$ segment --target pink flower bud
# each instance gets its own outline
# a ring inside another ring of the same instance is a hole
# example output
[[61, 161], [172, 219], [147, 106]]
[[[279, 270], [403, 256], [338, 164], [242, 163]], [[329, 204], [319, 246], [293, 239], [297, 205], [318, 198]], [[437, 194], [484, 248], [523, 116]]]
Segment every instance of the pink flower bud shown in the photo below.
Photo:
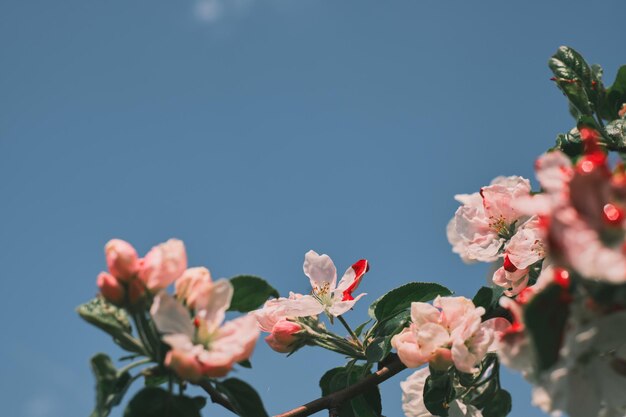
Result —
[[195, 356], [186, 352], [173, 349], [167, 353], [164, 363], [167, 367], [172, 369], [181, 379], [187, 380], [192, 382], [196, 382], [200, 380], [202, 376], [202, 368]]
[[626, 114], [626, 103], [624, 103], [621, 108], [618, 112], [618, 114], [620, 117], [624, 117]]
[[122, 281], [126, 281], [137, 273], [139, 265], [137, 252], [132, 245], [125, 241], [118, 239], [112, 239], [105, 246], [105, 254], [108, 267], [111, 274]]
[[297, 333], [303, 330], [299, 324], [284, 319], [279, 321], [273, 326], [271, 334], [266, 337], [265, 340], [272, 349], [280, 353], [287, 353], [293, 350], [292, 344], [297, 340]]
[[101, 272], [97, 278], [97, 284], [103, 297], [108, 301], [116, 305], [120, 305], [124, 302], [125, 292], [124, 288], [116, 278], [110, 274], [106, 272]]
[[146, 291], [145, 284], [138, 279], [134, 279], [129, 282], [128, 286], [129, 300], [130, 304], [133, 305], [137, 304], [144, 296]]

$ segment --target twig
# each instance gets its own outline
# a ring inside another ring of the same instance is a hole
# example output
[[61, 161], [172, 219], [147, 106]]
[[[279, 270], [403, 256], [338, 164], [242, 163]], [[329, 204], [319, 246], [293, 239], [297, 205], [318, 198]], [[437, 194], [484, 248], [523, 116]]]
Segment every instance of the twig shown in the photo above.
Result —
[[337, 408], [343, 403], [365, 392], [369, 387], [378, 385], [405, 369], [405, 365], [394, 355], [393, 359], [384, 367], [354, 384], [342, 390], [330, 394], [312, 401], [306, 404], [281, 414], [276, 415], [273, 417], [302, 417], [309, 416], [319, 411], [326, 409], [332, 410]]
[[216, 403], [236, 414], [234, 407], [228, 399], [214, 388], [209, 381], [205, 380], [201, 380], [197, 385], [204, 389], [209, 395], [213, 403]]

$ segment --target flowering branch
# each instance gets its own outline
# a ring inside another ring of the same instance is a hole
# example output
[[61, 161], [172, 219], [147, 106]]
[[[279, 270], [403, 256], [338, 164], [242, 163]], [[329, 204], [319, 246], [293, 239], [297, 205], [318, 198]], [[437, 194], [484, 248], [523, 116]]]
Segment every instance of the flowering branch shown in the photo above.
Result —
[[353, 385], [320, 398], [281, 414], [276, 415], [273, 417], [303, 417], [308, 416], [325, 409], [335, 409], [347, 401], [365, 392], [368, 388], [378, 385], [407, 368], [400, 360], [397, 355], [393, 354], [391, 359], [388, 364], [376, 372], [362, 379]]

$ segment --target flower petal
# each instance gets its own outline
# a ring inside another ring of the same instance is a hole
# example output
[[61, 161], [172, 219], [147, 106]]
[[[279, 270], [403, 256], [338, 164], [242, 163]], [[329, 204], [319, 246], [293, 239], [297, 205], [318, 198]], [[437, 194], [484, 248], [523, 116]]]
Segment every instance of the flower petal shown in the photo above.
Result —
[[352, 309], [355, 303], [361, 298], [366, 295], [366, 293], [362, 293], [355, 298], [351, 300], [342, 301], [334, 302], [328, 309], [329, 314], [335, 317], [343, 314]]
[[207, 296], [202, 299], [196, 301], [196, 307], [199, 315], [207, 321], [208, 326], [211, 331], [217, 328], [224, 320], [226, 311], [230, 305], [234, 290], [232, 285], [229, 280], [224, 279], [220, 279], [213, 284], [207, 292]]
[[335, 289], [337, 276], [336, 268], [333, 262], [327, 254], [318, 255], [315, 251], [311, 250], [305, 254], [305, 260], [303, 265], [303, 269], [306, 276], [309, 277], [311, 285], [314, 290], [327, 288], [327, 291], [331, 291]]
[[152, 306], [150, 312], [159, 332], [166, 334], [181, 334], [186, 336], [191, 339], [194, 333], [194, 327], [188, 311], [183, 305], [179, 303], [171, 296], [165, 292], [160, 292], [155, 298]]
[[346, 270], [335, 291], [336, 296], [339, 295], [342, 297], [342, 301], [345, 301], [353, 299], [352, 292], [356, 290], [362, 279], [365, 273], [369, 271], [369, 264], [367, 260], [361, 259], [355, 263], [349, 268]]

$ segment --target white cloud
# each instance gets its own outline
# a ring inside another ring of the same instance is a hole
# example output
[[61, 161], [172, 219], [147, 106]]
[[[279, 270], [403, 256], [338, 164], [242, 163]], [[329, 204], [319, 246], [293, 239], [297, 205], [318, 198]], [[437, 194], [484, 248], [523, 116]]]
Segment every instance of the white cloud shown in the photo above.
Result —
[[37, 395], [33, 397], [25, 404], [24, 415], [28, 417], [51, 417], [55, 415], [57, 411], [58, 407], [58, 399], [54, 395], [47, 393], [49, 394], [43, 394]]
[[200, 20], [209, 23], [215, 23], [226, 18], [240, 15], [246, 12], [251, 6], [254, 0], [195, 0], [194, 15]]

